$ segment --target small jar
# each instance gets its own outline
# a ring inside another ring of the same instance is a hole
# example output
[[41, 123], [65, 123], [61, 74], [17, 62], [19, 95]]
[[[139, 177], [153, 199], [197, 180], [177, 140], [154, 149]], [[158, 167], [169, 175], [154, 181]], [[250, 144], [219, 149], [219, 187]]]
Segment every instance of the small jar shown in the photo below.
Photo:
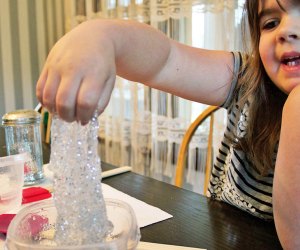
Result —
[[43, 162], [42, 147], [40, 126], [41, 118], [41, 114], [33, 110], [17, 110], [12, 112], [6, 113], [2, 118], [2, 124], [5, 129], [5, 137], [7, 154], [12, 155], [21, 153], [26, 152], [30, 153], [31, 159], [24, 166], [24, 185], [33, 185], [42, 181], [44, 176], [43, 171]]

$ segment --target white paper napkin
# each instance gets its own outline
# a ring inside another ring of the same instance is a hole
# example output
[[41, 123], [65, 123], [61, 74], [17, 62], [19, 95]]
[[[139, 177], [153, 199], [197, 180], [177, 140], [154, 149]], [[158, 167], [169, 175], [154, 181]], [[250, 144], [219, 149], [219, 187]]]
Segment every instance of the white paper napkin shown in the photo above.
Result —
[[135, 213], [139, 227], [144, 227], [173, 217], [173, 216], [158, 208], [150, 205], [146, 203], [128, 195], [118, 190], [113, 188], [106, 184], [102, 183], [103, 194], [104, 198], [108, 198], [120, 200], [125, 202], [129, 204], [133, 209]]
[[179, 246], [171, 245], [161, 244], [145, 242], [139, 242], [139, 243], [136, 250], [205, 250], [201, 248], [194, 248]]

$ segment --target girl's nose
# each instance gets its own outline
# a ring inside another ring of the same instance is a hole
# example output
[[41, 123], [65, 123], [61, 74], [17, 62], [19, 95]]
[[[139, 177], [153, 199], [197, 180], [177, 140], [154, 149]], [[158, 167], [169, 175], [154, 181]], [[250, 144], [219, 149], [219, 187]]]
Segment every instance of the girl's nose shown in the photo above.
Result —
[[299, 40], [300, 38], [300, 28], [298, 23], [293, 20], [282, 20], [280, 24], [277, 36], [277, 40], [282, 43], [285, 42], [292, 42], [295, 40]]

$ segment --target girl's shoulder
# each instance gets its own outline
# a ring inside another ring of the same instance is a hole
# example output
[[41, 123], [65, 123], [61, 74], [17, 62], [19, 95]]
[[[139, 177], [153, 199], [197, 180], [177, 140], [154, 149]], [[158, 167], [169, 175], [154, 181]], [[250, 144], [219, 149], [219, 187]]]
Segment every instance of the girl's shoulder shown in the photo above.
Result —
[[295, 87], [294, 88], [290, 93], [288, 96], [286, 103], [285, 107], [286, 106], [288, 106], [289, 109], [294, 108], [296, 109], [294, 110], [300, 111], [299, 107], [300, 101], [300, 85], [299, 85]]
[[241, 86], [239, 83], [239, 81], [242, 75], [243, 75], [246, 68], [245, 64], [248, 58], [247, 54], [236, 51], [232, 52], [233, 58], [234, 59], [233, 76], [229, 93], [225, 101], [221, 106], [222, 107], [226, 109], [228, 109], [235, 103], [237, 103], [241, 96]]
[[288, 96], [286, 101], [284, 105], [283, 112], [283, 117], [287, 117], [290, 119], [295, 120], [295, 118], [297, 123], [297, 120], [300, 124], [300, 85], [298, 85], [292, 90]]

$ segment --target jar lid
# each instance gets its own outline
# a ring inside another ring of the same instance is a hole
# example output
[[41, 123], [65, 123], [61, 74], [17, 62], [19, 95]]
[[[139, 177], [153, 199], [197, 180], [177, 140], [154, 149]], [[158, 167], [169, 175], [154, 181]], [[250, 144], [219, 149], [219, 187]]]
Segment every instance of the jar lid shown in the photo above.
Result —
[[34, 110], [28, 110], [24, 109], [22, 110], [18, 110], [7, 113], [2, 117], [2, 125], [11, 126], [18, 125], [22, 125], [38, 123], [39, 123], [41, 118], [41, 114]]

